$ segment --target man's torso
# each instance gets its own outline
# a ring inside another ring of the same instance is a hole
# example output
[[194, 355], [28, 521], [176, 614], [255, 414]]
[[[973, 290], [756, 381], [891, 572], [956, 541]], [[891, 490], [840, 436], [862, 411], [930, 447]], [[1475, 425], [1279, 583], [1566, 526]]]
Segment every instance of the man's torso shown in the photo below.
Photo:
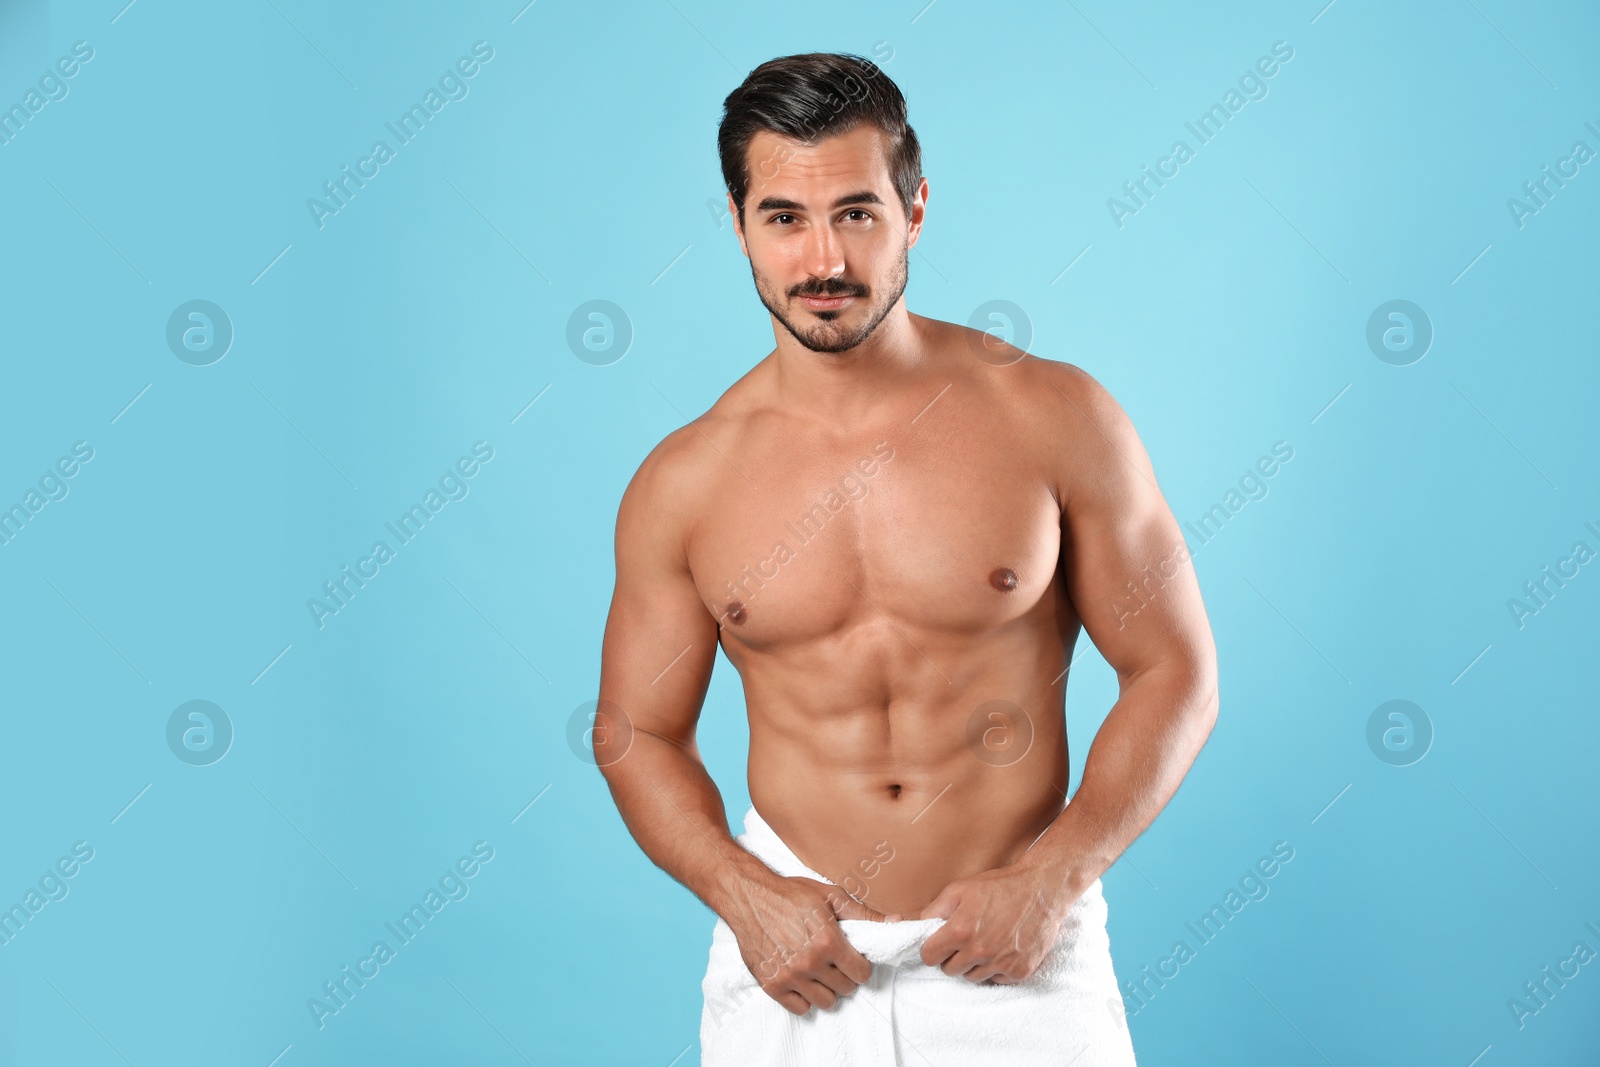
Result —
[[774, 403], [771, 359], [757, 366], [696, 423], [700, 445], [681, 452], [691, 466], [683, 543], [693, 580], [708, 611], [719, 620], [721, 646], [742, 677], [750, 723], [749, 783], [752, 803], [803, 862], [882, 911], [915, 914], [953, 879], [1012, 862], [1049, 824], [1064, 804], [1068, 770], [1063, 714], [1066, 666], [1080, 623], [1062, 580], [1062, 503], [1067, 494], [1058, 366], [1030, 358], [1007, 367], [987, 364], [968, 347], [971, 331], [922, 319], [934, 357], [860, 421], [801, 418]]

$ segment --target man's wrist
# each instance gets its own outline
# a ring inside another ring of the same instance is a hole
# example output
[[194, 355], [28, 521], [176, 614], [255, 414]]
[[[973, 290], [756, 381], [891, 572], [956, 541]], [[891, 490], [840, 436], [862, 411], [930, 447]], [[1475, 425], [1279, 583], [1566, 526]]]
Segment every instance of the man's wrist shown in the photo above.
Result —
[[1029, 872], [1039, 879], [1050, 905], [1064, 914], [1092, 883], [1098, 875], [1066, 856], [1039, 851], [1036, 846], [1012, 865], [1017, 869]]
[[730, 916], [737, 916], [744, 908], [751, 887], [765, 880], [779, 877], [759, 859], [734, 842], [729, 849], [721, 853], [722, 862], [715, 866], [704, 900], [723, 921], [730, 921]]
[[1015, 862], [1015, 867], [1033, 872], [1041, 879], [1054, 902], [1060, 902], [1064, 909], [1070, 907], [1110, 866], [1110, 862], [1100, 862], [1096, 842], [1082, 833], [1081, 820], [1069, 819], [1070, 807], [1062, 812], [1055, 823]]

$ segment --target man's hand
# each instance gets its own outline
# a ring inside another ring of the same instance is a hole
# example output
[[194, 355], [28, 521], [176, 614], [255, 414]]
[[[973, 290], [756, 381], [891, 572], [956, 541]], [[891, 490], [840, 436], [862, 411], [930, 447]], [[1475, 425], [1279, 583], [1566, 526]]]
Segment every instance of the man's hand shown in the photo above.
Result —
[[1010, 865], [952, 881], [917, 917], [947, 920], [924, 944], [920, 955], [924, 963], [976, 983], [1014, 984], [1033, 975], [1055, 944], [1062, 923], [1076, 897], [1065, 890], [1062, 880], [1042, 868]]
[[738, 904], [725, 919], [736, 937], [745, 964], [765, 993], [795, 1015], [805, 1015], [812, 1006], [828, 1009], [871, 977], [873, 965], [848, 942], [839, 926], [838, 919], [887, 920], [883, 914], [853, 899], [838, 887], [804, 877], [747, 882]]

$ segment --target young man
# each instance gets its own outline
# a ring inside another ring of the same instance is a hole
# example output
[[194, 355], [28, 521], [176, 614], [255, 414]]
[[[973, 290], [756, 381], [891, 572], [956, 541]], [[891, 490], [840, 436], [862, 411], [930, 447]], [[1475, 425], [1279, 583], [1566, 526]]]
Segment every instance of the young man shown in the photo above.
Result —
[[[726, 99], [718, 146], [737, 233], [777, 345], [702, 416], [667, 437], [646, 457], [619, 504], [615, 590], [605, 634], [594, 750], [625, 823], [647, 855], [719, 914], [704, 982], [704, 1064], [904, 1062], [1133, 1064], [1110, 956], [1099, 877], [1169, 801], [1215, 723], [1218, 704], [1214, 645], [1183, 540], [1129, 419], [1093, 377], [1072, 365], [1035, 358], [974, 330], [910, 313], [903, 302], [908, 256], [923, 227], [929, 191], [902, 95], [883, 72], [861, 57], [810, 53], [763, 63]], [[737, 841], [695, 745], [695, 729], [719, 642], [743, 682], [749, 721], [749, 810]], [[1081, 626], [1117, 673], [1121, 692], [1095, 739], [1070, 806], [1064, 706], [1066, 675]]]

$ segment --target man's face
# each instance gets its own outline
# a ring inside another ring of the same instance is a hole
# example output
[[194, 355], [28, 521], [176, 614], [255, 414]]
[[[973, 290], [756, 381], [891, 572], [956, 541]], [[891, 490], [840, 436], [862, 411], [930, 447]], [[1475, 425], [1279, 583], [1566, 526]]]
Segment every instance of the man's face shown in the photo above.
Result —
[[748, 189], [743, 223], [737, 227], [762, 304], [805, 347], [815, 352], [848, 352], [867, 338], [901, 298], [906, 284], [908, 250], [918, 239], [926, 194], [925, 180], [913, 202], [912, 218], [908, 221], [889, 176], [887, 137], [873, 125], [862, 125], [809, 146], [766, 130], [756, 132], [747, 149]]

